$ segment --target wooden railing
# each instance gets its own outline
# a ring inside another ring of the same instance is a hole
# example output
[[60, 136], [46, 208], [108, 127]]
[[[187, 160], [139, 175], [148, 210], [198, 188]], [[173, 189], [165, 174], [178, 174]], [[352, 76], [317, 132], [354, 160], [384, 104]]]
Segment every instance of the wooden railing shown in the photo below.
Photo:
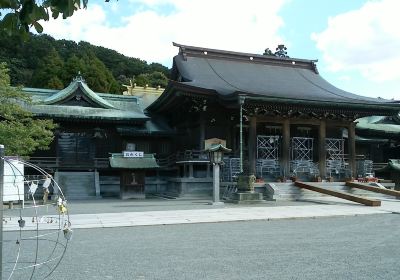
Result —
[[81, 162], [67, 162], [63, 161], [63, 159], [59, 157], [33, 157], [27, 160], [27, 161], [40, 167], [45, 168], [53, 168], [72, 167], [81, 168], [79, 167], [90, 168], [105, 168], [109, 167], [109, 159], [107, 158], [95, 158], [91, 161]]

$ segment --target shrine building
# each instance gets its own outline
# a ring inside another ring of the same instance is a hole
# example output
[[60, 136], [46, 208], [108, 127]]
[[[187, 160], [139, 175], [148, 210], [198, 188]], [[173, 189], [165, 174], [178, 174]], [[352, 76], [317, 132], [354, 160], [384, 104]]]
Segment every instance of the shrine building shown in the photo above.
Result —
[[[50, 151], [39, 151], [31, 157], [31, 161], [50, 171], [66, 188], [66, 194], [72, 197], [96, 197], [117, 196], [124, 198], [152, 195], [185, 196], [210, 196], [212, 188], [209, 159], [204, 151], [206, 141], [212, 139], [223, 141], [232, 152], [224, 155], [224, 164], [222, 170], [222, 181], [228, 185], [236, 180], [240, 173], [254, 174], [258, 179], [272, 182], [283, 181], [293, 177], [311, 181], [325, 179], [343, 181], [349, 178], [367, 175], [373, 171], [373, 161], [388, 162], [388, 155], [400, 157], [398, 133], [388, 140], [387, 150], [377, 149], [371, 150], [370, 145], [384, 144], [379, 133], [366, 134], [366, 117], [378, 116], [382, 119], [398, 122], [400, 107], [399, 101], [365, 97], [338, 89], [319, 75], [315, 60], [310, 60], [233, 52], [174, 44], [180, 51], [173, 59], [171, 78], [165, 90], [135, 87], [132, 83], [124, 96], [93, 92], [86, 84], [83, 77], [78, 77], [66, 88], [61, 91], [29, 88], [23, 89], [38, 102], [29, 108], [38, 118], [50, 118], [59, 124]], [[361, 124], [358, 131], [357, 122]]]

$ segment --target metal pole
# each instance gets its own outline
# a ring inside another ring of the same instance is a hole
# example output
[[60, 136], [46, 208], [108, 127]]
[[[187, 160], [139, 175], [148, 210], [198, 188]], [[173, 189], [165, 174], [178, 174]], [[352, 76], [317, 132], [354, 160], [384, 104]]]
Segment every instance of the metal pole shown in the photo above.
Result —
[[4, 145], [0, 144], [0, 280], [2, 279], [3, 260], [2, 259], [3, 239], [3, 195], [4, 175]]
[[242, 121], [243, 116], [242, 109], [245, 99], [244, 95], [239, 97], [240, 107], [240, 173], [243, 173], [243, 119]]

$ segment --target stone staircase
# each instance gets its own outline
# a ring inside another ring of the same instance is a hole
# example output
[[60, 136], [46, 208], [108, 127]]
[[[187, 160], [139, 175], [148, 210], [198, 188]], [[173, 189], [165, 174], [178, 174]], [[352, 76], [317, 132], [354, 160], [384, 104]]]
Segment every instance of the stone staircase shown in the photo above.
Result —
[[[297, 187], [291, 182], [289, 183], [265, 183], [265, 189], [264, 196], [266, 199], [283, 200], [290, 200], [315, 199], [321, 197], [331, 197], [327, 195]], [[368, 197], [372, 197], [380, 199], [392, 199], [395, 197], [386, 195], [360, 189], [347, 187], [344, 182], [325, 182], [321, 183], [313, 183], [319, 186], [327, 188], [334, 190], [341, 191], [356, 195]]]

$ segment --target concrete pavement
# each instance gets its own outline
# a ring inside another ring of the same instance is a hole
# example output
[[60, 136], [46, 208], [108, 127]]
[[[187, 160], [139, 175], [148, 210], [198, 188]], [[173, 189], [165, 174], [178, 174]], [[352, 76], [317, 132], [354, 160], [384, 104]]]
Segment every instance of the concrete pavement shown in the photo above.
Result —
[[[287, 205], [266, 204], [266, 205], [261, 204], [254, 206], [238, 206], [230, 204], [226, 204], [223, 206], [215, 207], [208, 205], [203, 202], [197, 204], [198, 209], [190, 209], [190, 204], [177, 201], [157, 202], [151, 200], [142, 202], [142, 207], [147, 204], [151, 205], [148, 209], [156, 208], [158, 211], [142, 211], [106, 212], [101, 210], [107, 210], [107, 200], [92, 202], [95, 206], [92, 207], [92, 211], [82, 211], [90, 213], [74, 214], [70, 214], [71, 225], [73, 229], [122, 227], [179, 224], [228, 222], [235, 221], [268, 220], [281, 219], [308, 218], [363, 215], [393, 213], [400, 213], [400, 201], [395, 199], [388, 199], [382, 200], [382, 206], [378, 207], [369, 207], [347, 201], [340, 199], [328, 197], [320, 197], [318, 198], [295, 202], [287, 202]], [[64, 219], [59, 223], [57, 222], [58, 216], [50, 214], [47, 207], [47, 214], [39, 214], [39, 227], [35, 222], [31, 222], [32, 215], [23, 216], [26, 223], [24, 230], [36, 230], [37, 226], [40, 230], [56, 229], [61, 228], [60, 224], [64, 224]], [[14, 216], [10, 213], [8, 222], [4, 226], [4, 231], [11, 231], [18, 230], [18, 216]], [[69, 205], [70, 213], [74, 213], [74, 204], [79, 208], [84, 206], [78, 203], [71, 202]], [[121, 202], [110, 202], [118, 205], [123, 205], [127, 202], [119, 201]], [[49, 221], [54, 218], [54, 223]], [[135, 204], [135, 200], [129, 202]]]

